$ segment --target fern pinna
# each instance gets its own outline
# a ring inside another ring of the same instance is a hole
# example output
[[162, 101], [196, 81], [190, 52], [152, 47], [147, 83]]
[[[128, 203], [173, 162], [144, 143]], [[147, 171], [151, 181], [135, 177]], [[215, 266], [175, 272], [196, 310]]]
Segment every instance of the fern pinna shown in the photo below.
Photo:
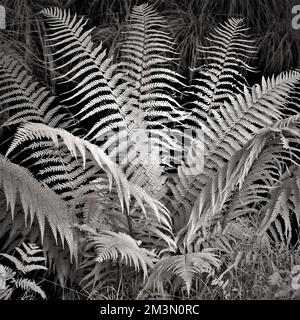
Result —
[[2, 145], [0, 160], [0, 185], [8, 206], [0, 215], [0, 235], [8, 252], [28, 239], [33, 243], [40, 241], [49, 261], [49, 272], [55, 272], [61, 285], [74, 284], [76, 289], [101, 294], [109, 287], [123, 292], [130, 297], [146, 297], [152, 294], [175, 296], [180, 291], [190, 295], [204, 282], [223, 283], [223, 277], [233, 269], [254, 258], [254, 250], [269, 251], [272, 245], [290, 244], [293, 231], [293, 218], [299, 225], [299, 114], [297, 90], [300, 78], [299, 70], [290, 71], [268, 78], [251, 87], [246, 80], [246, 73], [254, 70], [249, 63], [256, 51], [243, 19], [233, 18], [222, 24], [208, 37], [208, 47], [198, 46], [206, 55], [206, 63], [197, 69], [190, 85], [172, 69], [176, 60], [176, 48], [165, 18], [161, 17], [152, 6], [144, 4], [134, 7], [123, 29], [119, 57], [109, 57], [102, 44], [94, 45], [91, 29], [87, 29], [88, 20], [58, 8], [44, 9], [41, 13], [47, 25], [46, 47], [53, 65], [51, 70], [57, 90], [63, 92], [57, 97], [33, 77], [30, 70], [17, 54], [0, 53], [0, 95], [1, 111], [7, 120], [0, 126], [14, 133]]

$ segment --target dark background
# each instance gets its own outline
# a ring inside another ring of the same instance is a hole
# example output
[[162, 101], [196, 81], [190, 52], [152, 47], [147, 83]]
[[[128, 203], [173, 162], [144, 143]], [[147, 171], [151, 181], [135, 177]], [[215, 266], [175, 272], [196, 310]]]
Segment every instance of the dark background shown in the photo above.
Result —
[[[200, 0], [147, 0], [154, 5], [160, 13], [166, 17], [170, 26], [170, 30], [175, 38], [180, 56], [178, 67], [180, 73], [190, 78], [192, 73], [188, 68], [198, 66], [196, 48], [200, 44], [205, 44], [205, 37], [219, 22], [224, 21], [229, 17], [244, 17], [246, 21], [252, 39], [256, 40], [256, 44], [258, 48], [258, 58], [255, 64], [260, 74], [269, 75], [280, 72], [286, 69], [299, 67], [300, 30], [294, 30], [291, 25], [293, 6], [300, 4], [297, 0]], [[0, 32], [0, 36], [5, 43], [18, 48], [24, 55], [27, 61], [33, 65], [36, 70], [36, 74], [48, 82], [47, 72], [43, 66], [47, 62], [46, 53], [41, 44], [44, 40], [45, 26], [39, 14], [40, 9], [51, 6], [58, 6], [62, 8], [69, 8], [71, 12], [86, 16], [89, 20], [89, 27], [96, 27], [93, 34], [95, 42], [103, 41], [110, 53], [118, 54], [118, 42], [125, 20], [128, 16], [132, 7], [146, 1], [134, 0], [40, 0], [0, 0], [0, 4], [5, 6], [7, 10], [7, 29]]]

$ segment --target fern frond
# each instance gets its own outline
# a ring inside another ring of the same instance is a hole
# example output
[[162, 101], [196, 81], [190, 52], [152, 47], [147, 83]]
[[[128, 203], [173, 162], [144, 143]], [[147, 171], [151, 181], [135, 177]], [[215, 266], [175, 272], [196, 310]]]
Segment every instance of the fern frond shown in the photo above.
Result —
[[39, 83], [34, 81], [32, 76], [24, 66], [12, 56], [0, 53], [0, 101], [3, 106], [6, 106], [0, 112], [4, 112], [13, 111], [13, 113], [3, 125], [4, 126], [18, 125], [18, 124], [26, 122], [33, 122], [46, 123], [51, 126], [64, 127], [69, 127], [72, 123], [72, 119], [70, 119], [68, 112], [60, 105], [53, 107], [53, 103], [55, 98], [46, 88], [41, 86]]
[[[190, 217], [187, 243], [191, 243], [198, 236], [197, 232], [201, 229], [202, 235], [206, 239], [208, 235], [212, 236], [212, 229], [217, 222], [225, 225], [231, 220], [243, 215], [247, 215], [255, 213], [261, 215], [255, 208], [258, 204], [260, 198], [262, 203], [266, 202], [268, 193], [273, 192], [274, 186], [281, 181], [275, 176], [280, 174], [281, 167], [279, 159], [285, 159], [294, 162], [293, 155], [297, 156], [297, 150], [289, 149], [285, 151], [282, 147], [281, 139], [275, 139], [274, 135], [282, 135], [291, 140], [294, 135], [295, 139], [294, 142], [300, 143], [299, 126], [299, 122], [296, 118], [294, 129], [290, 121], [290, 127], [283, 127], [277, 122], [277, 128], [266, 128], [261, 130], [259, 134], [240, 151], [238, 152], [213, 176], [202, 190], [195, 204]], [[287, 122], [283, 120], [283, 125]]]
[[174, 278], [179, 278], [180, 280], [177, 288], [182, 288], [183, 283], [189, 296], [190, 292], [192, 283], [194, 279], [204, 273], [209, 274], [213, 273], [214, 269], [220, 268], [221, 262], [218, 257], [214, 252], [214, 249], [205, 249], [200, 252], [194, 253], [189, 253], [161, 258], [159, 262], [155, 266], [150, 275], [146, 285], [143, 290], [150, 287], [162, 288], [163, 282], [169, 281], [173, 279], [174, 284]]
[[174, 136], [183, 134], [175, 129], [181, 125], [181, 121], [185, 114], [175, 97], [178, 92], [178, 88], [183, 86], [179, 75], [170, 68], [175, 53], [173, 49], [173, 41], [169, 34], [167, 22], [155, 11], [151, 5], [144, 4], [133, 8], [124, 32], [124, 38], [122, 42], [120, 60], [118, 71], [123, 75], [122, 79], [130, 89], [128, 93], [128, 100], [125, 101], [123, 109], [127, 111], [126, 120], [130, 131], [127, 136], [126, 157], [122, 163], [128, 179], [141, 187], [156, 199], [161, 199], [166, 193], [166, 179], [163, 175], [164, 167], [163, 158], [167, 158], [166, 163], [170, 164], [170, 155], [174, 149], [178, 150], [181, 146], [175, 141]]
[[160, 252], [167, 249], [174, 252], [176, 251], [176, 245], [173, 234], [168, 225], [163, 223], [159, 223], [155, 217], [151, 217], [147, 216], [147, 218], [142, 217], [138, 217], [131, 215], [133, 223], [133, 234], [137, 240], [141, 241], [143, 247], [149, 250], [155, 248], [155, 252]]
[[[65, 107], [56, 104], [57, 100], [49, 91], [38, 83], [34, 81], [33, 77], [27, 68], [13, 56], [1, 54], [0, 59], [0, 81], [2, 84], [0, 91], [0, 100], [3, 105], [1, 112], [9, 113], [7, 121], [2, 125], [5, 126], [17, 125], [29, 121], [40, 123], [59, 128], [66, 128], [73, 133], [77, 132], [80, 128], [75, 126], [75, 122], [69, 111]], [[43, 140], [39, 144], [31, 145], [33, 144], [26, 145], [14, 155], [16, 159], [22, 159], [22, 165], [33, 171], [40, 165], [35, 157], [41, 157], [48, 151], [52, 157], [46, 156], [39, 160], [47, 167], [53, 167], [53, 171], [60, 169], [61, 176], [52, 172], [44, 172], [38, 168], [41, 171], [35, 176], [38, 180], [42, 181], [52, 188], [54, 183], [57, 182], [56, 190], [63, 194], [64, 189], [72, 189], [70, 179], [74, 180], [73, 185], [79, 180], [84, 178], [82, 170], [80, 172], [74, 168], [74, 160], [73, 162], [66, 158], [63, 150], [52, 150]], [[67, 166], [62, 168], [64, 161], [68, 163], [71, 168], [68, 173]], [[59, 162], [61, 166], [54, 164], [53, 162]], [[33, 148], [36, 152], [31, 152]]]
[[[17, 270], [25, 274], [26, 274], [32, 271], [43, 270], [49, 270], [44, 266], [43, 266], [36, 264], [28, 264], [24, 265], [21, 261], [14, 257], [8, 254], [2, 253], [4, 254], [0, 254], [2, 256], [6, 258], [12, 262], [15, 266]], [[23, 256], [22, 259], [23, 261], [28, 263], [27, 261], [23, 259]], [[42, 261], [46, 261], [44, 257]], [[42, 259], [41, 256], [40, 259]], [[20, 248], [15, 248], [18, 249]]]
[[24, 153], [28, 152], [30, 154], [25, 158], [23, 158], [22, 164], [28, 165], [28, 168], [36, 173], [36, 177], [48, 185], [52, 189], [60, 194], [63, 199], [72, 199], [76, 189], [94, 179], [100, 171], [92, 159], [86, 159], [85, 167], [74, 157], [70, 153], [67, 147], [64, 145], [58, 147], [54, 146], [52, 141], [43, 139], [38, 141], [30, 141], [28, 146], [23, 149]]
[[[4, 253], [0, 255], [8, 260], [13, 263], [15, 267], [15, 271], [14, 271], [8, 267], [4, 267], [4, 271], [3, 278], [4, 276], [6, 286], [4, 290], [9, 292], [11, 295], [15, 289], [20, 288], [25, 291], [25, 296], [29, 290], [30, 291], [37, 293], [44, 299], [46, 299], [45, 292], [37, 285], [35, 281], [23, 277], [23, 275], [27, 275], [29, 272], [34, 271], [43, 270], [47, 271], [48, 269], [44, 266], [40, 264], [34, 264], [33, 261], [45, 261], [45, 257], [34, 257], [34, 255], [44, 252], [38, 248], [35, 244], [29, 243], [27, 246], [24, 242], [22, 245], [26, 252], [21, 249], [17, 247], [16, 250], [20, 254], [21, 260], [9, 254]], [[39, 260], [36, 258], [43, 258]], [[1, 280], [1, 274], [0, 277]]]
[[54, 192], [50, 188], [36, 180], [29, 171], [19, 166], [0, 156], [0, 185], [3, 189], [9, 207], [13, 218], [17, 197], [20, 198], [25, 218], [25, 224], [29, 221], [31, 225], [35, 217], [37, 218], [39, 225], [42, 239], [43, 239], [45, 226], [45, 221], [47, 220], [50, 226], [56, 241], [57, 241], [57, 233], [58, 233], [63, 244], [65, 239], [70, 249], [71, 256], [76, 254], [72, 229], [72, 220], [69, 214], [66, 203]]
[[[120, 111], [120, 107], [126, 99], [126, 90], [116, 86], [120, 75], [116, 74], [115, 76], [112, 74], [116, 67], [111, 63], [111, 59], [106, 57], [106, 52], [102, 48], [102, 44], [94, 48], [94, 45], [91, 39], [91, 34], [92, 30], [84, 31], [84, 27], [87, 22], [82, 18], [79, 20], [75, 14], [72, 18], [69, 11], [62, 10], [58, 8], [51, 8], [42, 10], [42, 13], [46, 18], [49, 28], [48, 40], [49, 45], [54, 51], [52, 55], [56, 64], [61, 64], [54, 69], [58, 71], [70, 66], [70, 70], [56, 78], [59, 79], [66, 78], [65, 82], [76, 85], [68, 93], [65, 102], [74, 102], [72, 106], [77, 106], [84, 105], [77, 114], [81, 120], [87, 119], [96, 121], [87, 135], [92, 139], [98, 139], [103, 141], [103, 137], [108, 133], [115, 128], [124, 128], [125, 124], [123, 117]], [[64, 59], [68, 62], [63, 63]]]
[[238, 95], [236, 98], [230, 97], [231, 103], [225, 102], [224, 106], [220, 107], [220, 111], [212, 111], [214, 117], [207, 119], [207, 123], [202, 123], [202, 128], [203, 132], [200, 136], [204, 161], [203, 170], [199, 173], [196, 169], [194, 173], [185, 165], [178, 168], [179, 179], [176, 179], [179, 197], [182, 195], [185, 200], [177, 199], [185, 202], [184, 205], [190, 210], [190, 203], [193, 203], [197, 194], [206, 184], [209, 178], [213, 176], [235, 153], [243, 148], [243, 146], [253, 139], [260, 129], [273, 124], [283, 118], [281, 109], [287, 101], [288, 95], [300, 79], [300, 73], [297, 71], [290, 71], [281, 74], [275, 78], [263, 79], [261, 85], [254, 86], [250, 91], [245, 86], [243, 95]]
[[31, 243], [28, 244], [24, 243], [22, 245], [26, 252], [25, 252], [20, 248], [16, 248], [16, 249], [20, 255], [23, 261], [27, 263], [38, 262], [44, 261], [47, 260], [43, 257], [36, 257], [33, 255], [44, 252], [36, 245]]
[[167, 66], [172, 59], [168, 55], [174, 55], [173, 45], [173, 41], [168, 32], [166, 22], [149, 4], [144, 4], [133, 8], [128, 25], [125, 32], [126, 36], [121, 48], [122, 55], [121, 58], [121, 70], [132, 89], [130, 103], [130, 107], [137, 108], [144, 110], [146, 119], [151, 117], [151, 122], [159, 119], [158, 123], [163, 123], [170, 122], [170, 118], [176, 121], [176, 117], [182, 116], [179, 111], [180, 107], [172, 95], [175, 90], [175, 85], [182, 85], [178, 78], [180, 77]]
[[[299, 166], [294, 166], [290, 171], [281, 178], [276, 188], [272, 189], [270, 193], [270, 200], [266, 206], [261, 210], [260, 214], [263, 218], [260, 227], [258, 231], [258, 235], [262, 235], [270, 228], [272, 223], [275, 222], [276, 227], [276, 222], [279, 217], [283, 220], [283, 226], [284, 234], [281, 235], [281, 240], [284, 241], [290, 242], [292, 234], [291, 212], [294, 212], [297, 220], [297, 224], [299, 225], [300, 219], [300, 172]], [[277, 227], [277, 233], [281, 234], [281, 230], [282, 226]]]
[[152, 252], [145, 249], [139, 247], [137, 243], [133, 238], [126, 234], [122, 233], [118, 233], [107, 231], [92, 237], [92, 243], [95, 248], [97, 257], [96, 256], [96, 261], [100, 263], [107, 260], [118, 260], [120, 257], [120, 261], [126, 263], [124, 264], [133, 265], [136, 271], [140, 272], [140, 268], [143, 271], [144, 281], [148, 275], [148, 268], [153, 268], [153, 263], [156, 259], [156, 255]]
[[[110, 191], [113, 181], [117, 184], [118, 195], [123, 210], [123, 201], [125, 201], [126, 206], [129, 207], [130, 195], [132, 194], [146, 215], [146, 211], [143, 204], [143, 201], [154, 211], [158, 219], [165, 219], [164, 216], [168, 218], [169, 217], [167, 209], [160, 203], [147, 194], [143, 189], [133, 183], [128, 182], [122, 171], [120, 169], [104, 152], [101, 148], [85, 140], [75, 136], [65, 130], [61, 129], [52, 128], [42, 124], [36, 124], [28, 123], [20, 127], [8, 151], [8, 154], [25, 141], [36, 139], [47, 138], [52, 140], [54, 144], [58, 147], [61, 139], [63, 144], [67, 147], [72, 156], [77, 158], [78, 152], [82, 159], [82, 165], [84, 166], [87, 158], [92, 158], [99, 167], [105, 171], [109, 179]], [[87, 150], [89, 154], [85, 154]]]
[[114, 177], [119, 184], [120, 178], [118, 175], [118, 171], [117, 167], [102, 150], [102, 149], [85, 140], [80, 138], [73, 135], [67, 131], [62, 129], [52, 128], [43, 124], [26, 123], [20, 128], [16, 134], [15, 138], [6, 154], [12, 153], [11, 152], [25, 141], [44, 138], [51, 139], [56, 147], [59, 147], [60, 144], [59, 139], [61, 138], [64, 144], [68, 149], [72, 156], [77, 158], [78, 152], [82, 158], [83, 166], [85, 166], [86, 162], [86, 150], [89, 151], [93, 158], [99, 166], [101, 168], [105, 171], [110, 178]]
[[25, 278], [20, 278], [15, 281], [15, 286], [18, 288], [20, 288], [26, 291], [31, 291], [38, 294], [43, 298], [41, 299], [45, 299], [47, 298], [45, 293], [35, 282], [35, 281]]
[[187, 94], [191, 97], [190, 103], [193, 112], [192, 116], [195, 120], [198, 127], [197, 121], [207, 117], [204, 113], [208, 114], [213, 110], [217, 110], [232, 96], [243, 92], [243, 86], [247, 84], [246, 80], [242, 74], [243, 69], [253, 71], [253, 70], [247, 63], [251, 56], [256, 53], [256, 49], [253, 45], [254, 41], [250, 40], [248, 35], [246, 35], [247, 28], [243, 19], [230, 18], [227, 22], [220, 24], [208, 38], [209, 42], [209, 47], [200, 46], [198, 50], [204, 53], [207, 64], [201, 67]]

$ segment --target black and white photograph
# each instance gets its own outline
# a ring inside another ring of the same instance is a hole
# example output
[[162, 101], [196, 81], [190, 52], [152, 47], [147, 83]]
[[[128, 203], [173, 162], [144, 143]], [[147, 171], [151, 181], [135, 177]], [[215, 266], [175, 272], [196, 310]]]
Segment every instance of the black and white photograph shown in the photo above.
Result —
[[0, 298], [3, 305], [9, 301], [30, 301], [49, 308], [50, 301], [98, 302], [95, 319], [132, 318], [136, 315], [145, 316], [201, 315], [201, 301], [296, 301], [300, 298], [300, 1], [294, 0], [11, 0], [0, 0]]

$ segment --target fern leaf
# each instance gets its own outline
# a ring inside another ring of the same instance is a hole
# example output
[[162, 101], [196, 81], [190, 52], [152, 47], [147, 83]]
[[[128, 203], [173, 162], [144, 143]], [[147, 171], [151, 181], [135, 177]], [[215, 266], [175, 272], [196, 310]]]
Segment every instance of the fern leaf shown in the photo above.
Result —
[[172, 91], [176, 90], [172, 84], [182, 84], [178, 79], [178, 75], [169, 68], [168, 64], [171, 59], [166, 54], [174, 54], [172, 46], [173, 42], [167, 31], [167, 25], [164, 19], [149, 5], [144, 4], [133, 8], [128, 25], [125, 32], [126, 36], [125, 40], [121, 48], [123, 54], [121, 57], [121, 70], [132, 89], [130, 103], [136, 108], [142, 109], [146, 111], [146, 118], [148, 115], [148, 111], [155, 110], [166, 110], [170, 116], [176, 117], [176, 108], [177, 110], [177, 116], [180, 116], [180, 107], [174, 98], [170, 95], [163, 94], [166, 88]]
[[213, 115], [209, 114], [214, 110], [218, 111], [231, 96], [244, 93], [243, 86], [248, 84], [242, 74], [244, 70], [254, 71], [247, 63], [251, 56], [256, 53], [256, 49], [253, 45], [253, 41], [249, 40], [246, 34], [247, 29], [243, 19], [230, 18], [227, 22], [220, 24], [208, 38], [209, 46], [207, 47], [200, 46], [198, 50], [202, 52], [208, 62], [200, 68], [198, 73], [187, 93], [191, 101], [186, 105], [192, 109], [191, 119], [197, 127], [201, 127], [201, 123]]
[[[220, 168], [237, 152], [243, 148], [243, 146], [253, 139], [260, 129], [276, 123], [283, 118], [281, 109], [287, 101], [288, 96], [297, 82], [300, 80], [300, 74], [297, 70], [285, 73], [283, 73], [275, 78], [263, 79], [261, 86], [255, 85], [250, 92], [245, 86], [243, 95], [239, 95], [235, 98], [230, 98], [231, 103], [225, 102], [224, 106], [220, 108], [220, 112], [213, 111], [216, 117], [209, 119], [207, 123], [202, 125], [203, 133], [200, 137], [200, 141], [203, 145], [204, 159], [203, 171], [192, 174], [185, 164], [178, 169], [179, 173], [178, 188], [182, 189], [180, 193], [184, 195], [185, 206], [190, 210], [191, 206], [188, 202], [193, 203], [198, 192], [204, 187], [211, 176]], [[188, 182], [183, 184], [185, 178]]]
[[4, 126], [18, 125], [18, 124], [26, 122], [33, 122], [46, 123], [52, 126], [67, 127], [73, 122], [69, 119], [69, 113], [61, 106], [52, 107], [55, 97], [44, 87], [43, 87], [38, 83], [33, 81], [33, 77], [24, 66], [12, 56], [0, 52], [0, 103], [7, 106], [1, 112], [13, 111], [13, 113], [3, 125]]
[[77, 253], [75, 249], [72, 228], [72, 220], [69, 214], [66, 204], [58, 195], [45, 185], [42, 184], [33, 177], [29, 171], [19, 166], [0, 156], [0, 186], [3, 188], [7, 202], [10, 207], [13, 219], [14, 217], [14, 211], [18, 195], [20, 198], [25, 217], [25, 224], [29, 218], [30, 224], [32, 224], [34, 217], [36, 217], [40, 227], [41, 236], [43, 240], [45, 225], [45, 221], [47, 220], [50, 226], [56, 241], [57, 241], [57, 233], [58, 233], [63, 244], [65, 239], [70, 249], [71, 256]]
[[[300, 193], [299, 166], [295, 166], [291, 171], [288, 176], [286, 175], [281, 178], [279, 184], [270, 193], [271, 198], [267, 205], [262, 209], [260, 213], [263, 217], [258, 233], [259, 235], [263, 235], [270, 227], [272, 223], [277, 221], [278, 217], [281, 217], [283, 221], [283, 228], [286, 236], [281, 239], [290, 242], [291, 238], [292, 227], [290, 219], [290, 211], [288, 205], [289, 201], [291, 201], [293, 205], [292, 209], [294, 210], [298, 222], [299, 224], [300, 208], [299, 195]], [[280, 232], [281, 228], [276, 231]]]
[[204, 273], [208, 274], [212, 273], [214, 269], [218, 269], [222, 263], [218, 258], [213, 249], [205, 249], [200, 252], [194, 253], [190, 253], [162, 258], [155, 266], [145, 286], [144, 290], [147, 288], [152, 286], [160, 288], [162, 283], [171, 279], [177, 277], [181, 280], [180, 284], [184, 284], [187, 291], [188, 295], [190, 294], [191, 286], [194, 279], [198, 276]]
[[[300, 136], [298, 132], [299, 124], [298, 120], [294, 118], [296, 124], [294, 128], [289, 120], [290, 127], [281, 127], [278, 122], [276, 126], [282, 128], [266, 128], [261, 130], [258, 135], [241, 150], [238, 152], [213, 176], [202, 190], [193, 208], [189, 223], [189, 229], [187, 237], [187, 243], [193, 242], [194, 237], [200, 235], [196, 233], [201, 229], [203, 235], [205, 228], [213, 228], [216, 222], [229, 221], [236, 218], [241, 215], [246, 215], [250, 213], [251, 209], [244, 210], [245, 206], [257, 204], [260, 198], [258, 194], [273, 194], [275, 185], [281, 182], [272, 177], [270, 172], [274, 175], [277, 169], [275, 164], [278, 163], [278, 159], [286, 158], [292, 160], [292, 155], [296, 152], [291, 149], [287, 150], [286, 155], [282, 149], [281, 141], [274, 139], [274, 134], [283, 135], [290, 138], [296, 135], [295, 143], [299, 143]], [[280, 203], [283, 205], [287, 202], [283, 200], [282, 189], [276, 189], [273, 200], [269, 204], [275, 209], [271, 215], [268, 208], [264, 221], [268, 221], [270, 226], [280, 212], [286, 223], [287, 228], [286, 233], [290, 228], [290, 224], [287, 218], [288, 209], [283, 210], [283, 206], [279, 207], [274, 203]], [[266, 202], [266, 196], [261, 196], [261, 202]], [[253, 211], [257, 214], [262, 215], [262, 212]], [[284, 184], [283, 190], [288, 190]], [[264, 180], [264, 184], [257, 183]], [[240, 211], [239, 204], [243, 207]], [[260, 227], [266, 231], [266, 227]], [[228, 204], [229, 200], [234, 202]], [[284, 120], [282, 124], [287, 123]], [[234, 192], [236, 195], [232, 198]], [[211, 232], [208, 233], [213, 236]]]
[[45, 293], [35, 282], [35, 281], [25, 278], [20, 278], [22, 279], [17, 279], [15, 282], [15, 286], [18, 288], [20, 288], [26, 291], [31, 291], [38, 294], [43, 298], [41, 299], [45, 299], [47, 298]]
[[[60, 65], [54, 69], [58, 71], [71, 65], [71, 69], [56, 79], [66, 78], [65, 82], [76, 85], [68, 92], [65, 103], [75, 101], [70, 107], [80, 107], [78, 115], [83, 119], [87, 118], [95, 123], [89, 131], [88, 136], [92, 139], [102, 139], [111, 129], [111, 124], [124, 129], [125, 123], [120, 108], [123, 100], [126, 100], [126, 88], [120, 91], [120, 87], [116, 86], [120, 75], [116, 74], [114, 77], [112, 74], [116, 67], [111, 62], [111, 58], [105, 58], [106, 54], [102, 48], [102, 44], [95, 48], [91, 38], [91, 34], [92, 30], [84, 31], [84, 26], [88, 23], [81, 18], [79, 20], [75, 14], [72, 18], [69, 11], [62, 10], [58, 8], [51, 8], [42, 10], [42, 13], [46, 18], [48, 25], [48, 40], [49, 45], [54, 51], [52, 54], [54, 58], [58, 55], [58, 58], [53, 60]], [[107, 117], [102, 117], [105, 112], [110, 115]], [[80, 105], [86, 105], [81, 109]], [[64, 59], [68, 62], [63, 63]]]
[[[47, 138], [52, 140], [54, 144], [58, 147], [61, 139], [63, 143], [68, 149], [71, 154], [76, 158], [78, 154], [81, 156], [83, 166], [85, 165], [87, 157], [91, 157], [100, 168], [103, 169], [109, 178], [110, 182], [110, 191], [112, 184], [112, 177], [117, 184], [119, 199], [123, 210], [123, 201], [125, 201], [127, 207], [129, 207], [130, 195], [131, 193], [133, 195], [145, 213], [147, 213], [143, 205], [143, 201], [154, 211], [158, 219], [166, 219], [162, 216], [168, 217], [168, 212], [163, 205], [151, 197], [137, 185], [129, 183], [123, 173], [118, 167], [104, 152], [101, 148], [85, 140], [75, 136], [65, 130], [52, 128], [42, 124], [36, 124], [28, 123], [20, 127], [7, 153], [9, 153], [25, 141], [36, 139]], [[89, 155], [85, 154], [88, 150]]]
[[148, 275], [148, 268], [153, 268], [153, 262], [156, 258], [155, 254], [145, 249], [139, 247], [137, 243], [133, 238], [126, 234], [122, 233], [116, 233], [109, 231], [107, 231], [92, 237], [92, 243], [95, 248], [97, 256], [96, 261], [100, 263], [109, 259], [116, 260], [120, 257], [120, 261], [126, 263], [124, 264], [133, 265], [136, 271], [140, 271], [140, 269], [143, 271], [144, 281]]

